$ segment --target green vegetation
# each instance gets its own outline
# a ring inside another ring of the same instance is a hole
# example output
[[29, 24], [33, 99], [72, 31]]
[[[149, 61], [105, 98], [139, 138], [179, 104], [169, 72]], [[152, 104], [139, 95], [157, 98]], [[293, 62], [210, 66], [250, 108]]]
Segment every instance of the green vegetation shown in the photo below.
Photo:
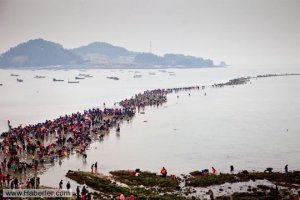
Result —
[[122, 193], [127, 194], [129, 193], [129, 189], [124, 187], [121, 187], [117, 185], [110, 180], [105, 177], [101, 177], [95, 174], [94, 174], [87, 172], [77, 171], [73, 171], [69, 170], [67, 174], [65, 175], [69, 178], [74, 180], [80, 184], [85, 184], [92, 188], [93, 189], [104, 193], [117, 194], [117, 193], [120, 194]]
[[231, 183], [235, 182], [239, 182], [236, 178], [236, 177], [230, 174], [223, 174], [221, 175], [209, 175], [195, 176], [191, 177], [186, 180], [186, 184], [187, 186], [198, 187], [207, 187], [213, 185], [219, 185], [223, 184], [227, 182]]
[[196, 172], [191, 172], [193, 176], [189, 178], [185, 181], [187, 186], [198, 187], [205, 187], [213, 185], [218, 185], [223, 184], [226, 182], [230, 183], [241, 182], [245, 182], [251, 180], [261, 180], [265, 179], [277, 184], [289, 186], [293, 184], [300, 184], [300, 173], [296, 172], [282, 173], [276, 172], [272, 173], [254, 172], [249, 173], [227, 174], [213, 175], [209, 174], [205, 175], [201, 175]]
[[71, 179], [74, 180], [80, 184], [85, 184], [89, 187], [101, 193], [97, 196], [101, 196], [101, 199], [105, 199], [105, 195], [107, 198], [109, 195], [118, 196], [121, 194], [128, 196], [132, 194], [140, 200], [186, 200], [187, 198], [179, 195], [173, 194], [169, 194], [165, 192], [161, 195], [159, 190], [152, 188], [136, 187], [144, 183], [148, 186], [155, 186], [168, 188], [170, 192], [175, 192], [175, 187], [172, 191], [171, 188], [176, 186], [175, 181], [170, 178], [171, 177], [164, 178], [148, 172], [142, 173], [143, 175], [136, 179], [130, 176], [130, 171], [121, 171], [111, 172], [117, 178], [116, 180], [123, 183], [128, 183], [128, 187], [119, 185], [113, 181], [112, 181], [110, 177], [100, 176], [89, 172], [75, 171], [71, 171], [69, 170], [66, 176]]
[[[197, 173], [198, 172], [191, 172], [192, 176], [185, 178], [186, 186], [191, 187], [189, 191], [181, 190], [179, 186], [179, 182], [173, 177], [163, 177], [150, 172], [140, 172], [136, 177], [132, 171], [125, 170], [111, 171], [112, 176], [102, 176], [88, 172], [74, 171], [69, 171], [66, 176], [76, 181], [80, 184], [85, 184], [89, 187], [97, 191], [94, 195], [99, 197], [99, 199], [110, 199], [110, 195], [116, 197], [123, 193], [126, 196], [134, 195], [138, 200], [183, 200], [190, 199], [183, 195], [193, 194], [193, 187], [207, 187], [213, 185], [218, 185], [223, 184], [226, 182], [232, 183], [237, 182], [242, 182], [251, 180], [266, 179], [278, 185], [283, 185], [289, 188], [298, 186], [293, 184], [300, 184], [300, 173], [293, 172], [287, 173], [281, 173], [273, 172], [275, 173], [252, 172], [251, 173], [245, 172], [237, 174], [223, 174], [217, 175]], [[230, 197], [226, 196], [219, 197], [215, 199], [222, 200], [232, 199], [235, 200], [251, 200], [258, 199], [256, 200], [278, 199], [289, 195], [292, 197], [297, 197], [297, 195], [291, 196], [290, 188], [285, 190], [281, 189], [280, 190], [263, 185], [261, 185], [256, 188], [251, 188], [247, 191], [251, 193], [238, 193], [234, 194]]]
[[126, 184], [131, 186], [142, 185], [146, 187], [151, 187], [158, 186], [158, 187], [172, 190], [176, 188], [179, 184], [177, 180], [169, 176], [165, 177], [165, 178], [154, 173], [148, 172], [140, 172], [138, 176], [136, 176], [132, 175], [132, 171], [124, 170], [117, 170], [119, 171], [115, 171], [109, 172], [113, 175], [114, 179], [118, 181]]

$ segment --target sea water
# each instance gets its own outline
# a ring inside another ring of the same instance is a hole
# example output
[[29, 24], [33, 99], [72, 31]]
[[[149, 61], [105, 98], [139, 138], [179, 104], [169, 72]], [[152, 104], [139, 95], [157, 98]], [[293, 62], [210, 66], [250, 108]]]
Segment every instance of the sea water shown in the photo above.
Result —
[[[206, 168], [210, 170], [213, 165], [220, 172], [229, 172], [229, 165], [234, 165], [236, 170], [263, 170], [267, 167], [272, 167], [276, 170], [282, 171], [285, 164], [289, 164], [290, 170], [300, 170], [300, 152], [298, 145], [300, 130], [300, 76], [285, 76], [256, 79], [252, 79], [250, 83], [244, 85], [215, 88], [208, 87], [204, 90], [197, 90], [168, 95], [168, 102], [158, 107], [147, 107], [144, 114], [139, 113], [130, 121], [121, 123], [121, 130], [118, 135], [114, 129], [100, 141], [95, 141], [89, 146], [87, 163], [83, 163], [81, 156], [73, 155], [45, 171], [41, 177], [42, 184], [57, 186], [60, 179], [64, 179], [67, 170], [89, 170], [92, 163], [98, 162], [98, 171], [105, 174], [112, 170], [121, 169], [139, 169], [157, 172], [163, 165], [172, 173], [178, 174]], [[0, 126], [2, 131], [6, 131], [8, 118], [14, 126], [40, 122], [57, 117], [90, 108], [97, 107], [103, 108], [103, 102], [112, 107], [113, 103], [132, 96], [147, 89], [164, 88], [197, 85], [207, 85], [224, 82], [237, 77], [271, 73], [300, 73], [299, 66], [234, 66], [226, 68], [196, 69], [168, 69], [165, 73], [158, 70], [66, 70], [0, 70], [1, 81], [4, 85], [0, 87], [1, 96], [0, 101]], [[68, 79], [72, 80], [80, 73], [87, 73], [94, 77], [81, 80], [79, 84], [67, 84]], [[17, 74], [25, 81], [19, 84], [14, 77], [10, 77], [11, 73]], [[107, 75], [120, 77], [119, 81], [107, 79]], [[34, 79], [34, 75], [45, 75], [46, 79]], [[52, 78], [64, 79], [64, 82], [53, 82]], [[136, 74], [141, 74], [142, 78], [132, 78]], [[168, 72], [175, 72], [175, 76], [170, 76]], [[149, 75], [152, 71], [156, 75]]]

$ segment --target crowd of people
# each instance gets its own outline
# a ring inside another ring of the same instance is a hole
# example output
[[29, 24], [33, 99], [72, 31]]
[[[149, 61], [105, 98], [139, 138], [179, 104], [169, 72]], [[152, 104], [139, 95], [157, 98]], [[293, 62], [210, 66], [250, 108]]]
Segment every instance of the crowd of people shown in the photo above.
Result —
[[[40, 179], [35, 175], [37, 171], [47, 163], [52, 163], [65, 157], [70, 155], [72, 151], [82, 155], [85, 160], [87, 159], [86, 149], [93, 139], [93, 136], [98, 136], [99, 140], [103, 140], [104, 134], [108, 132], [112, 127], [116, 127], [116, 131], [120, 132], [120, 122], [134, 117], [136, 111], [147, 106], [157, 106], [167, 102], [167, 94], [184, 91], [205, 89], [205, 86], [191, 86], [189, 87], [183, 87], [164, 89], [147, 90], [142, 93], [137, 94], [131, 98], [119, 102], [120, 107], [106, 108], [104, 103], [104, 109], [96, 108], [86, 110], [82, 113], [79, 112], [68, 115], [61, 116], [53, 120], [46, 120], [45, 122], [32, 125], [13, 127], [8, 119], [8, 131], [1, 134], [0, 151], [0, 156], [1, 160], [0, 167], [0, 183], [2, 187], [17, 188], [38, 188], [40, 184]], [[247, 77], [230, 80], [229, 82], [211, 85], [214, 87], [222, 87], [226, 85], [233, 85], [246, 83], [251, 78]], [[96, 161], [91, 167], [92, 173], [97, 173], [98, 165]], [[165, 177], [167, 176], [167, 170], [163, 167], [160, 174]], [[212, 173], [216, 175], [216, 169], [212, 166]], [[88, 194], [82, 187], [81, 194]], [[288, 166], [286, 166], [284, 171], [288, 172]], [[234, 169], [232, 165], [230, 169], [232, 173]], [[62, 188], [62, 183], [60, 183], [58, 188]], [[49, 138], [55, 139], [49, 142]], [[67, 188], [70, 187], [70, 183], [68, 183]], [[33, 173], [28, 173], [28, 171], [33, 171]]]
[[[82, 154], [84, 159], [87, 159], [86, 149], [93, 139], [92, 135], [99, 135], [99, 140], [103, 139], [104, 133], [108, 132], [114, 126], [119, 133], [120, 129], [120, 121], [132, 118], [135, 114], [137, 109], [150, 105], [161, 105], [167, 101], [167, 94], [190, 90], [199, 89], [199, 86], [194, 86], [190, 87], [186, 87], [163, 89], [148, 90], [143, 93], [140, 93], [131, 98], [119, 102], [120, 107], [108, 108], [101, 109], [97, 108], [86, 110], [82, 113], [79, 112], [68, 115], [61, 116], [53, 120], [46, 120], [45, 122], [32, 125], [13, 127], [8, 119], [8, 131], [1, 134], [0, 151], [1, 164], [0, 169], [0, 178], [2, 186], [6, 187], [21, 188], [20, 183], [31, 188], [36, 187], [40, 184], [36, 177], [33, 177], [33, 173], [35, 173], [46, 164], [55, 162], [56, 160], [60, 160], [74, 152]], [[93, 171], [97, 171], [97, 162], [91, 167]]]

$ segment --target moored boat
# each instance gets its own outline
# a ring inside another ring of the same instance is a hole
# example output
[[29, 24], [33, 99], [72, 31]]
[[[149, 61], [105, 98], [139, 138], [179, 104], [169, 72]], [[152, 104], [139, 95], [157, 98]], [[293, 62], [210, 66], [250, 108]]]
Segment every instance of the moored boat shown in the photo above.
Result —
[[77, 76], [83, 76], [81, 77], [89, 78], [94, 77], [89, 74], [81, 74], [81, 73]]
[[68, 81], [68, 83], [79, 83], [79, 81]]
[[107, 77], [107, 79], [118, 80], [120, 79], [117, 77]]
[[45, 76], [41, 76], [37, 75], [33, 78], [45, 78]]
[[63, 81], [65, 80], [53, 78], [54, 83], [55, 82], [59, 81]]

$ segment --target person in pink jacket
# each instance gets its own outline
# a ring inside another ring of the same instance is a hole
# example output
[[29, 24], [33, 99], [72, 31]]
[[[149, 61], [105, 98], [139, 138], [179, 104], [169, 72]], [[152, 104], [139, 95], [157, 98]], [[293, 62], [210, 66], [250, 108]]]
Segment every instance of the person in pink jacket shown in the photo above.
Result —
[[125, 196], [123, 195], [125, 194], [121, 194], [119, 198], [119, 200], [126, 200]]

